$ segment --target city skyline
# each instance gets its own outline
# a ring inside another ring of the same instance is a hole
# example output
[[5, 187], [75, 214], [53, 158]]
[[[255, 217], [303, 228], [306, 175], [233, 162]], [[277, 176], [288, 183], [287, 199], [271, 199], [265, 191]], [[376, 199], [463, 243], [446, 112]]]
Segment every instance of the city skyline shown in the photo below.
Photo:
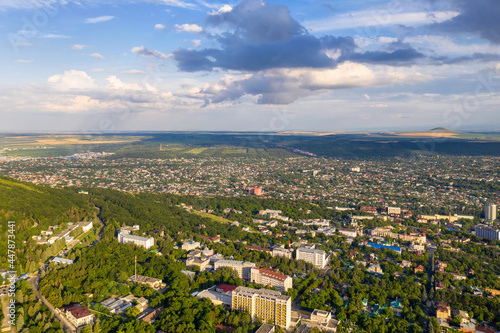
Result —
[[374, 1], [267, 1], [253, 0], [216, 2], [169, 0], [157, 1], [62, 1], [54, 0], [24, 1], [2, 0], [0, 4], [1, 30], [4, 36], [0, 58], [5, 65], [4, 78], [0, 84], [0, 131], [73, 131], [78, 132], [199, 130], [204, 131], [269, 131], [424, 130], [440, 126], [458, 130], [499, 130], [500, 116], [494, 109], [499, 105], [500, 41], [499, 4], [492, 0], [475, 1], [453, 0], [389, 2]]

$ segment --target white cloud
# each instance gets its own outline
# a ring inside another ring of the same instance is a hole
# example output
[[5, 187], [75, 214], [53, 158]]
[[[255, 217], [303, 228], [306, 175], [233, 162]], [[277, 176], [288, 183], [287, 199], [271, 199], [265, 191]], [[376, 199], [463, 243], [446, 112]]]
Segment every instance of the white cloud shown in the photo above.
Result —
[[201, 40], [192, 40], [191, 43], [193, 46], [194, 47], [199, 47], [201, 44]]
[[62, 39], [71, 38], [70, 36], [57, 34], [45, 34], [41, 35], [41, 38], [54, 39]]
[[165, 5], [183, 8], [194, 9], [197, 7], [193, 4], [179, 0], [161, 0]]
[[311, 32], [321, 32], [338, 30], [342, 29], [359, 28], [370, 28], [366, 33], [374, 34], [371, 27], [404, 24], [402, 25], [415, 26], [433, 23], [438, 23], [446, 21], [458, 15], [460, 12], [446, 11], [424, 12], [412, 12], [392, 13], [388, 10], [373, 10], [369, 11], [363, 11], [340, 14], [329, 18], [307, 21], [302, 24]]
[[19, 59], [15, 60], [15, 62], [20, 63], [30, 63], [34, 61], [31, 59], [30, 60], [24, 59]]
[[92, 71], [95, 72], [102, 72], [105, 70], [102, 68], [93, 68]]
[[129, 74], [133, 75], [140, 74], [147, 74], [147, 72], [145, 71], [133, 69], [129, 69], [131, 70], [125, 70], [120, 72], [120, 74]]
[[81, 50], [87, 47], [88, 47], [88, 45], [84, 45], [76, 44], [72, 46], [72, 49], [75, 50]]
[[56, 90], [68, 91], [69, 90], [83, 90], [95, 88], [96, 86], [93, 79], [84, 71], [73, 70], [69, 70], [64, 72], [63, 74], [58, 74], [48, 77], [47, 81], [50, 87]]
[[233, 9], [230, 5], [226, 4], [225, 4], [216, 11], [214, 9], [214, 11], [207, 13], [210, 15], [219, 15], [219, 14], [231, 12]]
[[89, 55], [92, 57], [93, 57], [101, 59], [105, 59], [106, 58], [102, 55], [98, 53], [93, 53]]
[[165, 25], [161, 24], [156, 24], [154, 28], [156, 30], [166, 30], [169, 28]]
[[344, 62], [334, 69], [317, 69], [305, 68], [283, 69], [273, 69], [245, 75], [240, 78], [228, 75], [219, 81], [205, 84], [204, 88], [200, 90], [186, 93], [187, 96], [204, 100], [208, 99], [214, 103], [237, 100], [246, 95], [252, 95], [258, 97], [258, 103], [265, 104], [289, 104], [301, 98], [324, 93], [333, 90], [337, 90], [367, 87], [376, 87], [394, 84], [420, 82], [432, 79], [430, 76], [421, 74], [413, 69], [389, 69], [385, 66], [376, 66], [372, 68], [358, 63]]
[[114, 16], [101, 16], [99, 17], [92, 18], [88, 18], [84, 21], [87, 23], [99, 23], [109, 21], [115, 18]]
[[132, 53], [140, 55], [144, 57], [151, 58], [156, 58], [161, 60], [165, 60], [169, 57], [168, 56], [157, 50], [152, 50], [148, 49], [143, 46], [139, 46], [141, 47], [133, 47], [131, 50]]
[[203, 31], [203, 28], [199, 26], [196, 24], [187, 24], [179, 25], [177, 24], [173, 27], [179, 32], [187, 32], [198, 33]]

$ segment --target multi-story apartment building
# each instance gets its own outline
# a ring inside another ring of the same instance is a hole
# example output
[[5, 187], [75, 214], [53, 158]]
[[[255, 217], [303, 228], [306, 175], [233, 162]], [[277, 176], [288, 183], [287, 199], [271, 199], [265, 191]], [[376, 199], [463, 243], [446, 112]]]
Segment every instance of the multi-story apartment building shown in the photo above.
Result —
[[497, 206], [494, 204], [488, 204], [486, 205], [485, 206], [485, 220], [489, 221], [493, 221], [496, 220], [497, 216]]
[[249, 281], [251, 277], [251, 269], [255, 267], [255, 263], [249, 262], [230, 260], [218, 260], [214, 262], [214, 269], [218, 269], [224, 267], [229, 267], [236, 271], [237, 272], [239, 277], [242, 279]]
[[480, 224], [475, 227], [476, 235], [477, 236], [479, 237], [491, 239], [498, 240], [500, 239], [500, 230], [491, 227], [487, 225], [481, 224]]
[[245, 287], [239, 287], [232, 291], [232, 310], [245, 311], [249, 313], [253, 320], [260, 318], [264, 323], [269, 321], [286, 329], [288, 329], [291, 324], [291, 296], [282, 295], [280, 292], [264, 289], [253, 289]]
[[154, 246], [154, 238], [152, 237], [143, 237], [129, 234], [125, 231], [119, 231], [118, 236], [118, 242], [119, 242], [123, 244], [131, 243], [145, 248], [148, 249]]
[[289, 249], [286, 249], [284, 245], [283, 244], [279, 244], [274, 246], [273, 245], [271, 253], [273, 257], [277, 256], [281, 256], [290, 259], [292, 258], [292, 253], [293, 251]]
[[288, 289], [292, 288], [292, 278], [289, 276], [271, 269], [265, 268], [251, 268], [251, 277], [250, 281], [259, 284], [263, 285], [267, 285], [275, 287], [282, 291], [286, 292]]
[[311, 263], [315, 266], [322, 269], [327, 265], [329, 258], [330, 257], [326, 255], [326, 252], [322, 250], [312, 249], [301, 247], [303, 248], [298, 248], [296, 252], [296, 259], [299, 260], [303, 260], [307, 262]]
[[355, 238], [357, 237], [357, 232], [356, 230], [340, 228], [338, 230], [339, 233], [344, 235], [348, 237]]

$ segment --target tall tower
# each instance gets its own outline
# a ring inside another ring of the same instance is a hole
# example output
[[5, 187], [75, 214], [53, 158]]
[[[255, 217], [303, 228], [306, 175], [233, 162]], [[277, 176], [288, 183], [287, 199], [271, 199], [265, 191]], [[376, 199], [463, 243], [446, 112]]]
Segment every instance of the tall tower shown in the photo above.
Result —
[[496, 220], [497, 216], [497, 207], [495, 204], [491, 203], [486, 205], [485, 206], [485, 220], [489, 221], [493, 221]]

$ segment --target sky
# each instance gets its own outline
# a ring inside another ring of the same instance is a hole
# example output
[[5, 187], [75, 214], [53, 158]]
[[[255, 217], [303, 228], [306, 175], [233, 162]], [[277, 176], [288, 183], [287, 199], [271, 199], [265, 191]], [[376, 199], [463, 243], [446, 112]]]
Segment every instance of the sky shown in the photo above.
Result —
[[500, 131], [500, 0], [337, 0], [267, 1], [251, 0], [221, 2], [194, 0], [0, 0], [0, 132], [21, 131], [69, 131], [83, 133], [125, 131], [346, 131], [425, 130], [440, 126], [463, 131]]

